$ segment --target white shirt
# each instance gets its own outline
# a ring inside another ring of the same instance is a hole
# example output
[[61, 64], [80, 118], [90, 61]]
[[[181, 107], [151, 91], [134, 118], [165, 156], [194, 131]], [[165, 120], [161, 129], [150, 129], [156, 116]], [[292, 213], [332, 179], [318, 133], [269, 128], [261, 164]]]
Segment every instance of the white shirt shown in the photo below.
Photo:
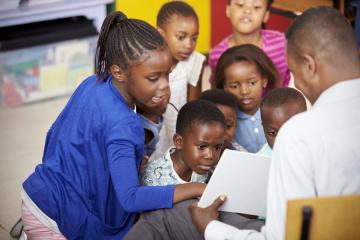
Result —
[[275, 142], [273, 157], [270, 169], [267, 199], [267, 211], [266, 224], [262, 229], [262, 233], [250, 230], [240, 230], [225, 224], [221, 224], [217, 221], [212, 221], [205, 230], [205, 239], [263, 239], [280, 240], [285, 238], [286, 208], [287, 200], [292, 199], [322, 196], [360, 194], [360, 84], [360, 79], [340, 82], [323, 92], [316, 102], [311, 110], [294, 116], [281, 128]]
[[156, 147], [155, 152], [151, 155], [150, 160], [156, 159], [163, 155], [173, 144], [173, 136], [175, 132], [177, 116], [178, 116], [178, 111], [187, 101], [187, 88], [188, 84], [189, 84], [195, 87], [197, 86], [205, 58], [203, 54], [194, 51], [189, 58], [183, 61], [179, 61], [175, 67], [170, 74], [169, 79], [170, 90], [171, 92], [170, 103], [174, 105], [176, 109], [169, 104], [166, 111], [163, 115], [164, 121], [163, 125], [160, 131], [160, 139]]

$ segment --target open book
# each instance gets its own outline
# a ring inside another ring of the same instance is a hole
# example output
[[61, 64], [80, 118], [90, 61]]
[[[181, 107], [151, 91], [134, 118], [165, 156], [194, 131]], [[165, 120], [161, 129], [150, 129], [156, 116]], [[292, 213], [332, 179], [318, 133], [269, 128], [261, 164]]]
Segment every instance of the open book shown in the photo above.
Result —
[[225, 202], [218, 210], [232, 212], [262, 216], [266, 216], [266, 200], [268, 177], [271, 162], [271, 158], [269, 157], [256, 154], [231, 150], [225, 150], [202, 196], [198, 204], [201, 207], [208, 207], [219, 195], [226, 195], [227, 198]]

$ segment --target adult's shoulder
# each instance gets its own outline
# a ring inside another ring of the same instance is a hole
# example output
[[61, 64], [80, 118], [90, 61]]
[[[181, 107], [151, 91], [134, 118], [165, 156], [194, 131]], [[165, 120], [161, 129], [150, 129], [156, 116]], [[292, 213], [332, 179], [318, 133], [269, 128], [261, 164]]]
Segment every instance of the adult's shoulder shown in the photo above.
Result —
[[278, 137], [282, 138], [282, 137], [295, 139], [294, 138], [294, 137], [305, 136], [310, 134], [314, 134], [316, 131], [316, 126], [314, 129], [314, 113], [311, 109], [307, 111], [302, 113], [297, 114], [292, 117], [287, 121], [285, 123], [281, 128], [277, 137], [278, 139]]

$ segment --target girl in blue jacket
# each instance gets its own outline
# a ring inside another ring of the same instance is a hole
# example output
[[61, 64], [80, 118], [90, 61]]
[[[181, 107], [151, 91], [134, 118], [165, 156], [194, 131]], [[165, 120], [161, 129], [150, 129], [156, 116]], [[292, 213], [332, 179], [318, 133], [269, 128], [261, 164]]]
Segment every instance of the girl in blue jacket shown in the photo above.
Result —
[[[41, 239], [111, 239], [121, 239], [133, 224], [136, 212], [172, 207], [174, 203], [202, 195], [205, 184], [193, 183], [156, 187], [140, 186], [138, 173], [143, 153], [144, 134], [142, 125], [135, 111], [136, 107], [159, 109], [166, 107], [170, 93], [168, 79], [172, 63], [172, 56], [165, 42], [157, 30], [143, 21], [135, 19], [128, 19], [122, 12], [115, 12], [107, 17], [103, 24], [97, 45], [96, 64], [96, 74], [85, 79], [75, 92], [48, 132], [46, 139], [43, 161], [23, 184], [22, 200], [22, 216], [25, 231], [30, 239], [37, 236]], [[52, 238], [50, 234], [57, 235]]]

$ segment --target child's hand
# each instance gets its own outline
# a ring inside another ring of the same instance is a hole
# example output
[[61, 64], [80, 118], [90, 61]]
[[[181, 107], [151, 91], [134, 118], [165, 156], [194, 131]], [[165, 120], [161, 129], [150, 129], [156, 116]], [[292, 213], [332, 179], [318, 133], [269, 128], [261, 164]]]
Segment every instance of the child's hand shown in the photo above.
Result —
[[219, 217], [219, 213], [218, 208], [223, 204], [226, 199], [225, 195], [221, 195], [209, 206], [206, 208], [201, 208], [197, 206], [197, 203], [193, 203], [189, 208], [189, 209], [191, 213], [192, 220], [195, 225], [198, 229], [202, 236], [204, 236], [204, 233], [207, 226], [212, 220], [217, 220]]
[[147, 164], [149, 160], [149, 156], [145, 155], [144, 154], [140, 167], [140, 171], [139, 169], [140, 173], [140, 176], [143, 176], [145, 172], [146, 164]]

